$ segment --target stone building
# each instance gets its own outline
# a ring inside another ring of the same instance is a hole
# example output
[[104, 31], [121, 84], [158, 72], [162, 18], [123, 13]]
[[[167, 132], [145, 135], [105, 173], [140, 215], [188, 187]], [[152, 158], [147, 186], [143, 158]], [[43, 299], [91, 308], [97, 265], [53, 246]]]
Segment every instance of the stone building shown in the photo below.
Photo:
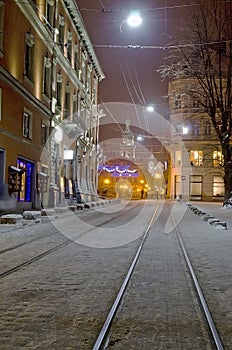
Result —
[[170, 150], [171, 158], [169, 182], [169, 196], [172, 198], [182, 197], [187, 200], [218, 201], [222, 201], [224, 195], [223, 166], [223, 159], [220, 145], [213, 127], [209, 118], [201, 106], [198, 95], [185, 93], [188, 89], [190, 83], [194, 84], [193, 80], [183, 78], [170, 82], [169, 87], [170, 122], [172, 129], [171, 135]]
[[97, 198], [96, 185], [97, 179], [99, 114], [98, 103], [98, 85], [104, 76], [75, 0], [43, 0], [6, 1], [0, 0], [0, 7], [0, 192], [0, 210], [14, 210], [16, 205], [18, 210], [63, 205], [64, 201], [70, 203], [77, 200], [91, 201]]

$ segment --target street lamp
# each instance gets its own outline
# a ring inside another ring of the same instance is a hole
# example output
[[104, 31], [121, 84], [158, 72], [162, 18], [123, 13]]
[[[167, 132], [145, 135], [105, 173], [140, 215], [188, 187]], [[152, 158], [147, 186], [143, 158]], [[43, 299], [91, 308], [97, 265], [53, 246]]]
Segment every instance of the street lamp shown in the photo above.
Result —
[[146, 108], [147, 111], [150, 112], [154, 112], [154, 106], [152, 105], [148, 105]]
[[142, 18], [139, 13], [140, 12], [132, 12], [127, 19], [122, 22], [120, 26], [120, 31], [122, 34], [122, 26], [125, 22], [126, 23], [131, 27], [137, 27], [141, 25], [142, 23]]

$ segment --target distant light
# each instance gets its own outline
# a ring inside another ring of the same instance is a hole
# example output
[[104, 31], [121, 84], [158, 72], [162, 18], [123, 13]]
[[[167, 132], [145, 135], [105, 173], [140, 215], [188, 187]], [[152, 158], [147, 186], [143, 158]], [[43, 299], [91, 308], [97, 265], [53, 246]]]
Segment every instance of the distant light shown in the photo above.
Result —
[[142, 135], [138, 135], [137, 137], [137, 141], [143, 141], [143, 136]]
[[73, 160], [74, 152], [73, 150], [64, 150], [64, 160]]
[[148, 112], [154, 112], [154, 106], [150, 105], [148, 106], [146, 107], [148, 108], [146, 108]]
[[183, 127], [182, 131], [184, 135], [187, 135], [188, 133], [188, 128], [187, 127]]
[[142, 19], [139, 13], [133, 13], [128, 17], [127, 22], [127, 24], [132, 27], [137, 27], [141, 25], [142, 21]]

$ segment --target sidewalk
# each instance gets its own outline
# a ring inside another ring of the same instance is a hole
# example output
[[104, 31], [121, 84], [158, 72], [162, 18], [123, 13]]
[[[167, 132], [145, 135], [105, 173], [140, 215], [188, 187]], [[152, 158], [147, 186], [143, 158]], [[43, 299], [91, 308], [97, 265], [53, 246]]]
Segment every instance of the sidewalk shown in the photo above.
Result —
[[220, 221], [224, 221], [227, 223], [227, 227], [228, 229], [232, 228], [232, 208], [225, 208], [221, 202], [207, 202], [195, 201], [191, 201], [187, 203], [189, 203], [193, 206], [205, 212], [206, 214], [211, 215], [215, 217], [215, 219], [219, 219]]

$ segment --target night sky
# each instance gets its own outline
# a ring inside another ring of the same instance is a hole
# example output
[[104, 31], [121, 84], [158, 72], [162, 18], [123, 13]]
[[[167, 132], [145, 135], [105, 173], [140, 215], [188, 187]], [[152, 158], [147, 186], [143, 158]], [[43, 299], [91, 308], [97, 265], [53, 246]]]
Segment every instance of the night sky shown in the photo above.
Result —
[[[162, 82], [158, 72], [156, 72], [160, 65], [164, 63], [166, 52], [163, 47], [169, 43], [172, 33], [175, 29], [176, 25], [182, 21], [184, 10], [183, 4], [188, 4], [188, 1], [176, 0], [84, 0], [77, 0], [77, 4], [80, 10], [87, 28], [88, 33], [95, 49], [96, 54], [106, 77], [100, 84], [100, 102], [126, 102], [136, 104], [145, 105], [151, 103], [155, 105], [157, 111], [165, 117], [169, 115], [167, 100], [165, 97], [167, 93], [167, 82]], [[142, 26], [136, 28], [131, 28], [124, 22], [132, 10], [139, 10], [143, 20]], [[127, 45], [151, 46], [151, 48], [128, 48]]]

